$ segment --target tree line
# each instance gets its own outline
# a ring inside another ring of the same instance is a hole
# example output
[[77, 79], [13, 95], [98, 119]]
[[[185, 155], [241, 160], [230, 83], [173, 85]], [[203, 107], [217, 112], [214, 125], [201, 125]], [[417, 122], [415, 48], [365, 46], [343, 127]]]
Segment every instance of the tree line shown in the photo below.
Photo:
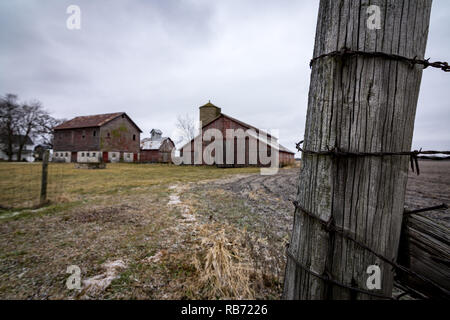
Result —
[[47, 112], [40, 101], [36, 100], [28, 102], [21, 102], [16, 94], [7, 94], [0, 97], [0, 140], [2, 150], [8, 157], [8, 161], [12, 161], [15, 154], [17, 155], [17, 161], [21, 159], [24, 148], [28, 139], [39, 141], [41, 144], [46, 145], [50, 148], [52, 147], [53, 128], [62, 122], [62, 119], [56, 119]]

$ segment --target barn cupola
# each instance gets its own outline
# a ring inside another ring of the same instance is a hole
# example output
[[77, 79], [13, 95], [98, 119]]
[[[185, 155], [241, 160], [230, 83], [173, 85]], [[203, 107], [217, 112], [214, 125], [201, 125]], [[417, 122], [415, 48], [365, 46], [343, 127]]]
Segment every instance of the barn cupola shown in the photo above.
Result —
[[162, 131], [158, 129], [154, 129], [150, 132], [151, 136], [151, 140], [154, 141], [158, 141], [162, 139]]
[[212, 104], [210, 100], [206, 105], [200, 107], [200, 120], [203, 126], [218, 117], [221, 113], [221, 108], [218, 107], [213, 104]]

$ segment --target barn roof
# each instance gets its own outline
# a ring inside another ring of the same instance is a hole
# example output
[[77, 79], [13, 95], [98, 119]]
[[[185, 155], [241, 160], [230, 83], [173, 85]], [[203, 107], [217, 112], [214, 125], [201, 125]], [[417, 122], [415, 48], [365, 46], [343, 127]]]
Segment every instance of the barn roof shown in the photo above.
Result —
[[266, 138], [263, 138], [261, 135], [255, 134], [250, 133], [249, 135], [253, 137], [274, 149], [278, 149], [279, 151], [289, 153], [294, 154], [296, 154], [285, 147], [280, 144], [278, 144], [278, 145], [270, 141]]
[[209, 107], [213, 107], [218, 108], [218, 107], [211, 103], [211, 101], [208, 102], [208, 103], [200, 107], [201, 108]]
[[[253, 126], [234, 118], [225, 114], [221, 113], [220, 115], [205, 124], [202, 124], [202, 129], [212, 123], [223, 117], [227, 118], [239, 124], [248, 129], [252, 129], [256, 131], [258, 135], [254, 137], [266, 144], [268, 144], [267, 140], [262, 139], [261, 134], [271, 138], [279, 139], [275, 137], [274, 137], [267, 133]], [[280, 144], [278, 144], [278, 149], [279, 151], [288, 153], [295, 154], [295, 152], [293, 152], [288, 149]], [[192, 142], [195, 138], [189, 142], [182, 146], [181, 149], [182, 149]], [[269, 143], [272, 147], [276, 147], [270, 143]]]
[[119, 117], [120, 116], [125, 115], [141, 133], [142, 131], [131, 119], [125, 112], [117, 112], [119, 113], [97, 114], [99, 115], [82, 116], [76, 117], [59, 125], [54, 128], [54, 130], [71, 129], [83, 128], [94, 127], [98, 127], [102, 126], [111, 121]]
[[157, 134], [162, 135], [162, 131], [158, 129], [151, 129], [153, 130], [149, 133], [153, 134]]

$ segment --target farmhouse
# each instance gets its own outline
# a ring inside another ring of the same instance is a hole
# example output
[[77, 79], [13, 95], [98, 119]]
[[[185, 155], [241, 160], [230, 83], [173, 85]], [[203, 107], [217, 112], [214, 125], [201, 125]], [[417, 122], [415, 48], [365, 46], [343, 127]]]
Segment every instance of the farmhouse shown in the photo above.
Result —
[[81, 116], [65, 122], [54, 128], [54, 149], [53, 160], [60, 162], [80, 162], [84, 163], [104, 161], [105, 162], [135, 162], [139, 161], [140, 143], [140, 136], [141, 130], [131, 119], [125, 112], [85, 116]]
[[140, 160], [141, 162], [150, 163], [171, 163], [171, 153], [175, 146], [174, 142], [168, 137], [162, 137], [162, 131], [157, 129], [153, 129], [150, 134], [152, 134], [150, 138], [143, 139], [141, 143]]
[[[33, 148], [34, 144], [32, 140], [31, 140], [29, 136], [21, 135], [13, 135], [10, 141], [12, 145], [12, 160], [33, 162], [35, 160], [33, 152]], [[9, 140], [6, 135], [0, 135], [0, 160], [8, 160], [9, 148], [8, 149]], [[18, 159], [19, 155], [18, 154], [19, 149], [21, 144], [23, 144], [23, 148], [21, 154], [20, 159]]]
[[[278, 161], [280, 166], [288, 165], [295, 162], [294, 157], [295, 153], [278, 144], [278, 139], [253, 126], [222, 113], [221, 109], [210, 102], [199, 108], [201, 128], [202, 133], [180, 149], [180, 157], [184, 159], [189, 159], [189, 164], [200, 164], [198, 165], [212, 164], [222, 167], [257, 166], [261, 167], [270, 166], [260, 155], [264, 153], [261, 148], [267, 151], [267, 156], [270, 156], [274, 150], [278, 151]], [[198, 139], [201, 138], [200, 145], [203, 151], [207, 150], [208, 146], [220, 139], [219, 144], [223, 150], [219, 150], [221, 154], [216, 154], [217, 150], [212, 151], [213, 161], [207, 159], [204, 152], [197, 150], [199, 145]], [[209, 141], [205, 141], [205, 135], [209, 132], [220, 133], [220, 137], [214, 137]], [[239, 137], [239, 132], [246, 134]], [[232, 146], [228, 149], [227, 143]], [[230, 132], [234, 133], [230, 136]]]

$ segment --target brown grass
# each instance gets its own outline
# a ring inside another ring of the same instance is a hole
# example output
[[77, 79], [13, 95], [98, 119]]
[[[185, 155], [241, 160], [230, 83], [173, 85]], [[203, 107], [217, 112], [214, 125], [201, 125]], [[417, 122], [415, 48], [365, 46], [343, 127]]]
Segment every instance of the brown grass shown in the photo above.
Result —
[[[104, 273], [104, 264], [111, 261], [123, 260], [127, 268], [118, 272], [117, 277], [105, 289], [89, 295], [92, 299], [209, 299], [266, 298], [259, 287], [258, 272], [252, 269], [255, 264], [245, 242], [244, 231], [226, 224], [203, 221], [202, 213], [192, 208], [196, 199], [191, 196], [192, 186], [201, 181], [254, 172], [258, 169], [219, 169], [207, 167], [178, 167], [158, 165], [131, 165], [121, 164], [111, 165], [105, 170], [75, 170], [71, 164], [51, 164], [51, 169], [62, 177], [58, 190], [66, 199], [62, 202], [53, 202], [50, 206], [36, 210], [12, 210], [0, 212], [0, 299], [73, 299], [80, 298], [79, 292], [68, 290], [65, 286], [67, 266], [78, 265], [82, 271], [82, 279], [94, 278]], [[31, 168], [39, 168], [39, 164], [9, 164], [1, 163], [2, 187], [7, 185], [18, 190], [20, 179], [14, 179], [20, 167], [30, 180], [39, 176], [39, 170], [26, 171]], [[23, 196], [10, 194], [9, 198], [2, 194], [2, 201], [22, 206], [26, 202]], [[178, 205], [168, 205], [170, 197], [178, 191], [183, 201]], [[179, 191], [170, 188], [174, 183], [183, 188]]]
[[194, 256], [193, 263], [198, 273], [198, 280], [196, 284], [199, 289], [201, 297], [207, 299], [254, 299], [254, 292], [251, 286], [250, 276], [253, 271], [247, 252], [242, 245], [242, 239], [233, 231], [234, 238], [230, 239], [227, 234], [223, 226], [214, 226], [210, 224], [205, 224], [200, 229], [200, 234], [201, 244], [199, 252]]
[[[50, 163], [48, 179], [48, 197], [53, 203], [77, 201], [83, 201], [113, 194], [120, 195], [139, 192], [143, 193], [148, 192], [148, 187], [177, 183], [181, 184], [203, 180], [215, 179], [234, 174], [258, 172], [256, 168], [222, 169], [211, 167], [201, 167], [148, 164], [108, 164], [105, 170], [91, 170], [75, 169], [73, 163], [66, 164]], [[37, 204], [40, 192], [41, 172], [41, 163], [14, 163], [0, 162], [0, 207], [31, 207]]]

